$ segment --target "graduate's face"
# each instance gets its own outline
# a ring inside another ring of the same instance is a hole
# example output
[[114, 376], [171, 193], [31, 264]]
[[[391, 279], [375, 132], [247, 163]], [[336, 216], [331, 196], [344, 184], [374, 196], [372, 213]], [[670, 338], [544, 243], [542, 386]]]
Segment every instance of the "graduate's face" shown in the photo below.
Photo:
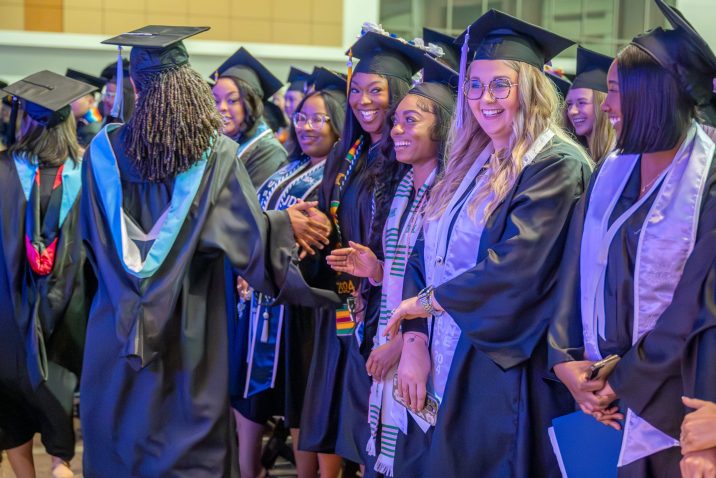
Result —
[[314, 95], [307, 99], [303, 104], [300, 111], [302, 121], [294, 125], [299, 144], [303, 153], [312, 158], [321, 158], [326, 157], [331, 150], [338, 138], [331, 128], [330, 123], [331, 120], [328, 114], [323, 98], [319, 95]]
[[111, 113], [115, 98], [116, 94], [116, 82], [108, 82], [102, 95], [102, 106], [104, 115], [108, 115]]
[[567, 115], [577, 135], [587, 137], [592, 133], [595, 121], [594, 92], [589, 88], [571, 88], [568, 93], [565, 100], [565, 104]]
[[93, 95], [86, 95], [71, 103], [71, 107], [73, 114], [75, 118], [81, 118], [93, 107], [95, 103], [95, 99]]
[[238, 88], [234, 81], [229, 78], [219, 78], [212, 89], [212, 91], [216, 104], [217, 109], [221, 115], [224, 123], [223, 133], [231, 137], [235, 137], [240, 133], [242, 124], [244, 123], [245, 113], [243, 105]]
[[429, 110], [428, 100], [418, 95], [408, 94], [400, 102], [392, 120], [392, 127], [390, 134], [393, 141], [396, 158], [399, 162], [412, 165], [417, 165], [436, 160], [438, 152], [438, 142], [433, 139], [432, 132], [437, 120], [436, 115]]
[[388, 81], [379, 75], [368, 73], [357, 73], [352, 76], [350, 90], [348, 99], [351, 109], [364, 131], [374, 136], [380, 135], [390, 103]]
[[[497, 150], [507, 146], [512, 130], [512, 126], [517, 116], [519, 108], [519, 100], [517, 80], [518, 73], [502, 60], [476, 60], [471, 63], [468, 80], [470, 88], [477, 88], [481, 86], [485, 89], [479, 99], [468, 99], [468, 103], [472, 112], [480, 126], [491, 139]], [[509, 89], [509, 94], [505, 97], [504, 87], [497, 88], [498, 85], [505, 84], [507, 79], [512, 85]], [[495, 80], [499, 80], [494, 85], [496, 94], [490, 93], [488, 85]], [[496, 95], [503, 98], [495, 98]]]
[[620, 136], [622, 128], [622, 118], [620, 98], [617, 61], [615, 59], [610, 67], [607, 76], [607, 83], [608, 91], [605, 99], [601, 107], [603, 112], [607, 114], [610, 122], [614, 128], [618, 138]]
[[302, 92], [294, 90], [287, 90], [284, 96], [284, 111], [289, 118], [291, 118], [296, 108], [305, 95]]

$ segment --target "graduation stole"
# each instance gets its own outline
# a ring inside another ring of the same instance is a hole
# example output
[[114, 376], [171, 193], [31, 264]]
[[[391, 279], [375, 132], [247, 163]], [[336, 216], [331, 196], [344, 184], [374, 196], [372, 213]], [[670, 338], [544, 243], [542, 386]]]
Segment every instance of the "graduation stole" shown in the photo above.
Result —
[[245, 138], [245, 142], [239, 144], [239, 147], [237, 151], [237, 156], [241, 161], [243, 158], [249, 152], [251, 147], [256, 144], [259, 140], [268, 135], [273, 134], [271, 130], [265, 122], [261, 120], [257, 127], [256, 131], [252, 137]]
[[47, 210], [43, 219], [40, 213], [40, 179], [41, 169], [37, 160], [31, 160], [27, 156], [14, 154], [13, 159], [27, 204], [25, 212], [25, 244], [26, 256], [31, 269], [36, 275], [43, 276], [49, 275], [53, 269], [60, 230], [68, 214], [79, 194], [81, 183], [81, 172], [80, 163], [68, 160], [59, 167], [53, 185]]
[[[433, 171], [416, 193], [412, 201], [410, 199], [413, 187], [414, 173], [412, 169], [400, 181], [393, 199], [383, 231], [383, 246], [385, 254], [384, 271], [380, 307], [380, 315], [377, 334], [374, 338], [374, 349], [389, 342], [383, 335], [392, 310], [399, 305], [402, 300], [404, 276], [408, 260], [422, 227], [423, 219], [423, 209], [427, 198], [427, 194], [435, 179], [437, 170]], [[375, 456], [378, 431], [378, 423], [380, 419], [380, 451], [374, 470], [387, 476], [393, 476], [393, 470], [396, 442], [399, 428], [393, 416], [403, 407], [395, 402], [392, 396], [392, 382], [397, 366], [389, 372], [385, 381], [374, 379], [370, 390], [368, 420], [371, 434], [366, 446], [367, 453], [371, 456]], [[407, 215], [402, 230], [400, 226], [407, 209]]]
[[[285, 309], [283, 305], [273, 305], [273, 298], [254, 291], [251, 295], [250, 307], [246, 307], [244, 299], [240, 299], [239, 310], [240, 319], [249, 321], [249, 350], [247, 358], [247, 370], [244, 391], [244, 398], [252, 396], [275, 386], [275, 379], [278, 367], [278, 361]], [[265, 210], [270, 207], [276, 210], [285, 210], [300, 199], [306, 200], [319, 185], [322, 179], [325, 161], [310, 168], [310, 160], [306, 156], [291, 162], [272, 175], [259, 189], [258, 194], [261, 207]]]
[[[361, 154], [365, 139], [361, 135], [355, 142], [347, 153], [337, 174], [331, 196], [329, 211], [329, 216], [337, 232], [338, 242], [335, 248], [341, 248], [343, 239], [339, 219], [339, 211], [341, 203], [341, 198], [344, 187], [347, 183]], [[353, 334], [356, 325], [355, 318], [355, 301], [352, 295], [357, 289], [352, 278], [346, 274], [337, 273], [336, 278], [336, 289], [339, 296], [343, 298], [343, 303], [337, 307], [335, 315], [336, 335], [341, 336], [349, 336]]]
[[149, 238], [153, 241], [144, 261], [135, 241], [147, 239], [132, 235], [128, 227], [129, 218], [122, 208], [122, 200], [123, 196], [120, 175], [115, 155], [108, 137], [108, 133], [121, 126], [120, 124], [109, 124], [97, 135], [90, 145], [91, 169], [94, 179], [98, 186], [99, 196], [118, 256], [127, 273], [139, 278], [150, 278], [162, 265], [169, 254], [188, 215], [189, 211], [199, 189], [213, 144], [203, 153], [202, 158], [185, 171], [175, 176], [173, 193], [168, 207], [155, 224]]
[[[605, 311], [604, 306], [605, 278], [610, 245], [621, 227], [636, 210], [648, 199], [659, 184], [663, 183], [650, 210], [639, 235], [635, 264], [632, 344], [636, 343], [643, 335], [653, 329], [659, 317], [672, 301], [673, 295], [695, 243], [703, 193], [714, 153], [714, 144], [697, 123], [693, 122], [671, 165], [665, 169], [646, 194], [609, 226], [612, 212], [636, 165], [639, 155], [621, 155], [613, 153], [604, 160], [592, 189], [585, 217], [580, 256], [581, 312], [586, 359], [601, 360], [597, 337], [605, 337]], [[654, 427], [628, 408], [618, 466], [623, 466], [667, 448], [679, 445], [677, 441]]]

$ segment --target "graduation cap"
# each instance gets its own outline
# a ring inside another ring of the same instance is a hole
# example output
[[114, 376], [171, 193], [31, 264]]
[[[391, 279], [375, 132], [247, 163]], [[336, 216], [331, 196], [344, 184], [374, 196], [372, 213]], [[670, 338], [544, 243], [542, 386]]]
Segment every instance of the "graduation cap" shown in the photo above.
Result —
[[92, 85], [54, 73], [50, 71], [45, 70], [29, 76], [2, 89], [16, 98], [23, 100], [23, 108], [32, 119], [44, 126], [49, 128], [64, 122], [71, 113], [70, 103], [96, 90], [96, 86]]
[[106, 80], [104, 78], [98, 77], [72, 69], [67, 69], [65, 75], [66, 77], [77, 80], [96, 87], [96, 89], [101, 90], [104, 86], [106, 84]]
[[425, 44], [432, 44], [440, 47], [443, 51], [443, 56], [440, 58], [451, 68], [456, 70], [459, 68], [460, 56], [460, 48], [455, 43], [456, 38], [450, 35], [445, 34], [423, 26], [423, 40]]
[[[104, 68], [100, 74], [100, 77], [105, 79], [108, 82], [113, 81], [117, 76], [117, 60]], [[129, 60], [122, 58], [122, 65], [123, 75], [129, 77]]]
[[395, 77], [410, 83], [413, 75], [421, 68], [424, 51], [417, 47], [392, 36], [384, 35], [373, 31], [369, 31], [359, 38], [346, 53], [351, 57], [357, 57], [360, 61], [353, 71], [355, 73], [369, 73]]
[[274, 133], [278, 132], [282, 128], [288, 126], [288, 122], [282, 109], [274, 103], [268, 100], [264, 105], [263, 116], [265, 120], [271, 129]]
[[[456, 39], [455, 44], [462, 45], [460, 61], [460, 88], [463, 88], [468, 51], [474, 51], [473, 60], [511, 60], [523, 62], [532, 65], [542, 71], [544, 65], [558, 54], [575, 43], [571, 40], [497, 10], [491, 9], [476, 20]], [[464, 105], [464, 95], [459, 91], [458, 98], [458, 108], [461, 112]], [[457, 126], [461, 127], [462, 115], [457, 114]]]
[[291, 66], [287, 80], [289, 84], [288, 91], [294, 91], [305, 92], [307, 88], [307, 84], [311, 77], [311, 74], [295, 67]]
[[242, 47], [225, 61], [215, 72], [213, 76], [217, 79], [225, 76], [237, 78], [246, 82], [262, 97], [264, 102], [268, 101], [272, 95], [282, 87], [283, 83], [274, 75], [259, 61], [244, 48]]
[[546, 63], [562, 51], [575, 44], [573, 41], [542, 28], [497, 10], [491, 9], [469, 26], [467, 30], [460, 35], [455, 42], [459, 45], [467, 40], [470, 48], [475, 51], [474, 59], [505, 60], [515, 60], [530, 64], [541, 70]]
[[336, 90], [345, 93], [347, 86], [347, 76], [329, 69], [320, 66], [314, 68], [311, 80], [315, 91], [328, 90]]
[[546, 76], [556, 87], [563, 99], [566, 98], [568, 91], [573, 87], [573, 83], [561, 72], [552, 68], [545, 64], [544, 73]]
[[[123, 46], [131, 46], [130, 61], [130, 73], [138, 90], [145, 90], [150, 80], [144, 76], [176, 68], [187, 64], [189, 60], [189, 55], [182, 41], [201, 32], [207, 31], [211, 27], [197, 27], [150, 25], [133, 31], [124, 33], [101, 42], [103, 44], [117, 45], [119, 50], [117, 62], [116, 84], [123, 84], [124, 72], [121, 51]], [[122, 89], [118, 88], [111, 114], [115, 118], [123, 119], [123, 98]]]
[[706, 42], [677, 9], [668, 5], [662, 0], [655, 0], [656, 4], [674, 29], [666, 30], [661, 27], [656, 28], [636, 36], [631, 42], [651, 56], [658, 64], [671, 73], [684, 90], [692, 99], [699, 108], [706, 111], [707, 116], [713, 116], [714, 104], [713, 81], [716, 76], [716, 58], [713, 52]]
[[607, 93], [607, 74], [613, 60], [613, 58], [579, 46], [577, 52], [577, 67], [576, 76], [572, 84], [572, 88], [586, 88]]
[[455, 110], [456, 92], [458, 88], [458, 73], [448, 66], [431, 56], [426, 54], [423, 59], [423, 81], [412, 88], [408, 93], [425, 97], [433, 101], [450, 114]]

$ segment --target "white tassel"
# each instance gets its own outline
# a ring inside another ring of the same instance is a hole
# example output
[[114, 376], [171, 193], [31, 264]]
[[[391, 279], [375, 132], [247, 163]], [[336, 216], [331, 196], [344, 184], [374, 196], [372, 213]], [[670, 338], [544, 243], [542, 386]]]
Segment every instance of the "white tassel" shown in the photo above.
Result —
[[118, 45], [118, 52], [116, 74], [116, 89], [114, 102], [111, 111], [111, 116], [124, 122], [124, 110], [123, 105], [124, 101], [123, 97], [124, 83], [122, 51], [122, 46]]
[[393, 477], [393, 462], [386, 456], [381, 454], [378, 458], [375, 465], [374, 470], [386, 476]]
[[366, 448], [366, 452], [367, 452], [369, 456], [376, 456], [376, 439], [374, 435], [371, 435], [367, 443]]
[[456, 123], [456, 128], [462, 128], [463, 124], [463, 114], [465, 98], [465, 83], [467, 63], [467, 58], [469, 49], [470, 27], [468, 25], [461, 51], [459, 73], [459, 79], [457, 101], [456, 110], [457, 114]]

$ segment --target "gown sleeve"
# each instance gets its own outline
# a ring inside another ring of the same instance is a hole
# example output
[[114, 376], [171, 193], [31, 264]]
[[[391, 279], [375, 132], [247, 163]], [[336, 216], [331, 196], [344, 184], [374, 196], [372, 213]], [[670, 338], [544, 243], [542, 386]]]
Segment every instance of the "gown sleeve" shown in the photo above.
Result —
[[309, 287], [304, 280], [298, 267], [297, 248], [287, 211], [273, 211], [263, 212], [259, 205], [248, 174], [241, 161], [235, 160], [233, 169], [226, 184], [218, 194], [215, 204], [206, 222], [202, 236], [203, 248], [223, 251], [236, 272], [254, 288], [283, 302], [312, 307], [337, 302], [337, 298], [333, 292]]
[[586, 204], [586, 196], [578, 201], [570, 223], [567, 241], [564, 250], [564, 254], [558, 275], [558, 289], [555, 294], [557, 302], [554, 315], [550, 323], [548, 338], [548, 366], [550, 370], [559, 363], [576, 360], [582, 360], [584, 356], [583, 334], [581, 318], [580, 254]]
[[[434, 289], [436, 300], [452, 317], [472, 344], [485, 353], [504, 370], [513, 367], [528, 359], [544, 333], [554, 309], [554, 293], [557, 269], [562, 256], [567, 224], [576, 201], [583, 192], [589, 172], [588, 164], [574, 155], [567, 153], [551, 155], [526, 168], [511, 203], [499, 206], [508, 208], [503, 231], [476, 266]], [[488, 222], [485, 233], [493, 226]]]

